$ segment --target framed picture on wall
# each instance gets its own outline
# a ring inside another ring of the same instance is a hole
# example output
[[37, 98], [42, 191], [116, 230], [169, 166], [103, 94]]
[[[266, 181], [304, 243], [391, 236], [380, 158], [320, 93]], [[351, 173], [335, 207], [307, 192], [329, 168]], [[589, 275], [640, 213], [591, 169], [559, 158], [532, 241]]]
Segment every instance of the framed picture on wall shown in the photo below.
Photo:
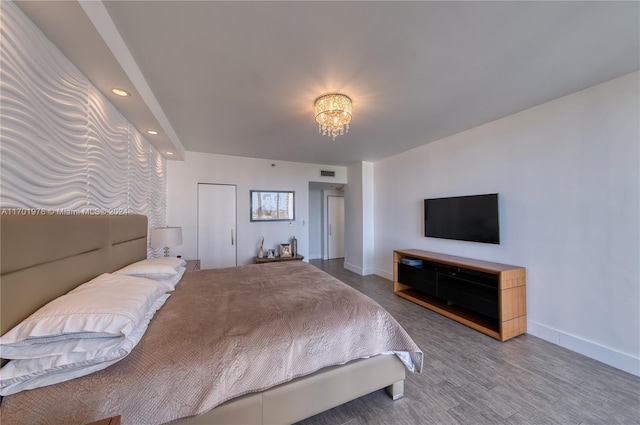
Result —
[[250, 190], [250, 221], [294, 221], [294, 209], [295, 191], [276, 191]]

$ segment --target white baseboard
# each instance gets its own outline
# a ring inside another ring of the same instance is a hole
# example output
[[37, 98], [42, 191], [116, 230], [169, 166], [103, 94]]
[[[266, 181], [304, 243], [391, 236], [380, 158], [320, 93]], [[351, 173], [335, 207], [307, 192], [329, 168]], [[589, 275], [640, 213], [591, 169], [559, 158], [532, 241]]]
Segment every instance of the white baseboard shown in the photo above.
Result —
[[[619, 351], [584, 339], [533, 321], [528, 321], [527, 326], [527, 333], [591, 358], [639, 377], [640, 375], [640, 358]], [[376, 269], [375, 274], [389, 280], [393, 281], [393, 274], [382, 269]], [[345, 268], [350, 270], [345, 262]], [[351, 270], [357, 273], [359, 271]]]
[[591, 358], [637, 376], [640, 376], [640, 358], [618, 351], [564, 332], [533, 321], [528, 321], [527, 326], [527, 333]]
[[571, 350], [587, 356], [624, 371], [640, 377], [640, 358], [635, 358], [630, 355], [605, 346], [570, 335], [566, 334], [560, 334], [560, 345]]
[[346, 261], [343, 263], [343, 267], [348, 270], [358, 274], [361, 275], [363, 275], [363, 271], [361, 267], [348, 263]]
[[374, 273], [375, 274], [386, 279], [391, 281], [393, 284], [393, 274], [381, 269], [376, 269]]
[[359, 266], [349, 263], [345, 262], [343, 263], [343, 267], [348, 270], [358, 274], [362, 276], [370, 275], [375, 273], [373, 268], [363, 268]]

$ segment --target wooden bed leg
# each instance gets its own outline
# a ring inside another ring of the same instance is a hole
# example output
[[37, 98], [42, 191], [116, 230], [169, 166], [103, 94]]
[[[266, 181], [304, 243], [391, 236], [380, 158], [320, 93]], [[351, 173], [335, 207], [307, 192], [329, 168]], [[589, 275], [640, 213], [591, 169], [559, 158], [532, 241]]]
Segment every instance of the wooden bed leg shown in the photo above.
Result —
[[403, 397], [404, 395], [404, 380], [400, 380], [385, 388], [386, 393], [395, 401]]

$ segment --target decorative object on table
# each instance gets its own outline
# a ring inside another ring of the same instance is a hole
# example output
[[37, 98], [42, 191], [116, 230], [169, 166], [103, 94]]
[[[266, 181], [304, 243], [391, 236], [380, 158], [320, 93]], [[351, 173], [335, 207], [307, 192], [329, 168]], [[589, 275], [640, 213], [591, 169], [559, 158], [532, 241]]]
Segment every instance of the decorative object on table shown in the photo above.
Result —
[[294, 191], [273, 191], [251, 190], [250, 195], [251, 206], [250, 207], [250, 221], [294, 221]]
[[334, 140], [338, 135], [342, 135], [349, 130], [349, 126], [352, 116], [352, 99], [345, 95], [337, 93], [323, 95], [317, 98], [314, 103], [315, 109], [315, 119], [318, 124], [319, 131], [322, 135], [326, 135]]
[[273, 249], [268, 249], [267, 252], [268, 252], [267, 257], [268, 258], [275, 258], [275, 250]]
[[283, 257], [291, 257], [291, 245], [289, 244], [280, 244], [280, 256]]
[[292, 256], [296, 256], [298, 255], [297, 246], [297, 240], [295, 236], [292, 236], [290, 243], [291, 243], [291, 252]]
[[259, 246], [258, 253], [257, 257], [259, 258], [263, 258], [264, 254], [263, 251], [264, 237], [261, 237], [261, 241]]
[[402, 257], [400, 260], [400, 263], [405, 265], [414, 266], [422, 266], [423, 260], [406, 257]]
[[259, 264], [269, 263], [273, 262], [300, 261], [304, 260], [304, 256], [300, 255], [296, 255], [298, 256], [283, 257], [267, 258], [260, 258], [254, 257], [254, 263]]
[[156, 249], [164, 248], [164, 257], [169, 257], [169, 247], [172, 247], [182, 245], [182, 231], [181, 227], [164, 227], [160, 228], [155, 228], [151, 229], [150, 240], [150, 247]]

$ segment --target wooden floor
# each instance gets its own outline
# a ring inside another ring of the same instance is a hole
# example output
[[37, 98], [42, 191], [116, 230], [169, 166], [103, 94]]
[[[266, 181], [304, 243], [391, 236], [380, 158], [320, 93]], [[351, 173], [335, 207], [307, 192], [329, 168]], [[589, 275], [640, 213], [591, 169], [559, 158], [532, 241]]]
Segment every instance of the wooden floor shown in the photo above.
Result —
[[394, 402], [381, 390], [298, 423], [300, 425], [353, 425], [370, 424], [381, 425], [424, 424], [640, 424], [640, 378], [529, 335], [523, 335], [506, 342], [500, 342], [394, 295], [391, 282], [378, 276], [360, 276], [343, 269], [341, 260], [322, 261], [312, 260], [312, 264], [326, 271], [375, 300], [390, 312], [424, 351], [424, 365], [422, 374], [408, 374], [405, 384], [405, 397]]

